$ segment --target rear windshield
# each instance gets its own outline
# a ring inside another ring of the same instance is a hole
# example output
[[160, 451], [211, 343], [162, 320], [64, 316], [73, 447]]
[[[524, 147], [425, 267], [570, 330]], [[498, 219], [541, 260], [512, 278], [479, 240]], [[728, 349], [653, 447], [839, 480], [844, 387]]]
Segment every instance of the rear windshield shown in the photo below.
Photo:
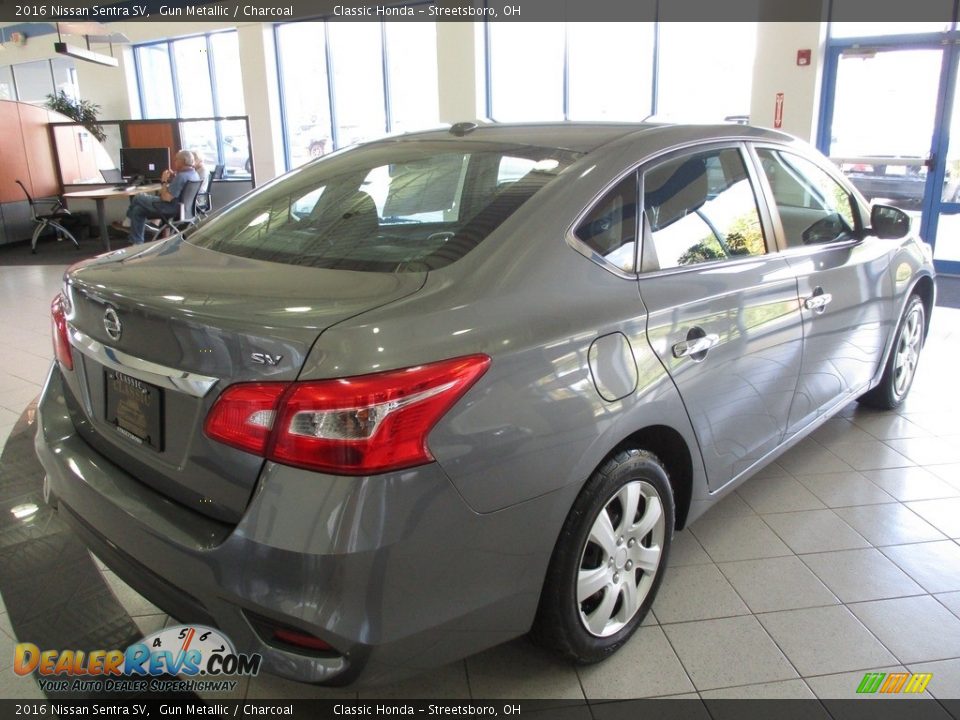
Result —
[[551, 148], [448, 142], [398, 142], [368, 144], [295, 170], [256, 191], [196, 228], [187, 238], [190, 243], [216, 251], [261, 260], [323, 268], [378, 272], [419, 272], [442, 267], [464, 257], [528, 199], [578, 158], [578, 153]]

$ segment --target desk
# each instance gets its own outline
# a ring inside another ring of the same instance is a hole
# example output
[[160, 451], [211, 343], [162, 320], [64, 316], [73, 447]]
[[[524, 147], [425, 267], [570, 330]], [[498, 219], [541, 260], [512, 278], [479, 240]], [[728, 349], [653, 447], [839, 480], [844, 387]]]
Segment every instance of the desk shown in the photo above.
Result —
[[110, 187], [64, 193], [63, 197], [67, 199], [86, 199], [95, 201], [98, 215], [100, 237], [107, 251], [111, 250], [104, 202], [108, 199], [130, 197], [140, 193], [158, 193], [161, 189], [161, 184], [150, 184], [136, 187], [129, 190]]

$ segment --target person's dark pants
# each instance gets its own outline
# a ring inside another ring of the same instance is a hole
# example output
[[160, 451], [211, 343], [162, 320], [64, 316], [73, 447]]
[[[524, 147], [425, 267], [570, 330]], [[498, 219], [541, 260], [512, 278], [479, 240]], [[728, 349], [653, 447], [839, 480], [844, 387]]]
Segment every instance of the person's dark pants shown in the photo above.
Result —
[[151, 218], [159, 217], [164, 214], [168, 214], [176, 209], [176, 203], [164, 201], [157, 195], [141, 193], [132, 198], [126, 214], [130, 221], [130, 239], [133, 244], [142, 244], [144, 240], [144, 232], [146, 221]]

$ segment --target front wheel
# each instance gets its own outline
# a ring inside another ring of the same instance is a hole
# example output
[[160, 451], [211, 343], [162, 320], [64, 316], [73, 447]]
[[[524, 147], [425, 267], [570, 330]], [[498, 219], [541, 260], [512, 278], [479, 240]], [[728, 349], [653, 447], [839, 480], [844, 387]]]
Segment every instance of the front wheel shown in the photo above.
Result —
[[649, 452], [633, 449], [618, 453], [593, 474], [576, 500], [563, 527], [550, 564], [532, 637], [535, 641], [579, 662], [590, 663], [604, 659], [621, 647], [635, 631], [651, 606], [662, 578], [672, 538], [675, 512], [672, 492], [667, 473], [657, 458]]
[[925, 309], [921, 298], [914, 293], [908, 301], [896, 333], [892, 349], [879, 384], [858, 399], [860, 403], [880, 409], [893, 409], [902, 404], [908, 394], [914, 379], [925, 332]]

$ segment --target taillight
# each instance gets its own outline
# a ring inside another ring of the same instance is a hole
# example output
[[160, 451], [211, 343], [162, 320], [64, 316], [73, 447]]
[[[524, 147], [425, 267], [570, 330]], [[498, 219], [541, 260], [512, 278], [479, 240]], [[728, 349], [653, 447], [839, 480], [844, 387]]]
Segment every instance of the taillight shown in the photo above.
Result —
[[475, 355], [388, 372], [340, 379], [282, 384], [267, 383], [234, 385], [225, 391], [211, 410], [205, 428], [210, 437], [283, 464], [344, 475], [372, 474], [429, 463], [434, 459], [427, 445], [427, 436], [440, 419], [486, 371], [491, 361], [486, 355]]
[[73, 371], [73, 363], [69, 339], [66, 317], [66, 299], [61, 292], [53, 300], [51, 305], [52, 338], [55, 357], [64, 368]]
[[211, 410], [205, 423], [205, 432], [209, 437], [245, 451], [260, 455], [265, 454], [276, 414], [276, 409], [281, 396], [290, 386], [286, 383], [250, 383], [231, 386], [223, 392]]

